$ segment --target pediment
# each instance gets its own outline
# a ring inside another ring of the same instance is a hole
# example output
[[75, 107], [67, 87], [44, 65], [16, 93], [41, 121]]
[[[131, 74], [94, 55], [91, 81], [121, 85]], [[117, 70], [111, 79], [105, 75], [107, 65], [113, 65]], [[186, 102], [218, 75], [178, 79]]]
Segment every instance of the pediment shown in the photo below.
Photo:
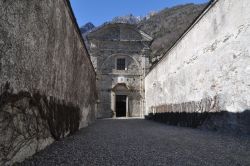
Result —
[[115, 85], [112, 89], [114, 91], [128, 91], [129, 89], [129, 87], [124, 83], [119, 83]]
[[116, 24], [108, 24], [103, 26], [88, 34], [88, 38], [91, 40], [92, 39], [107, 41], [151, 41], [152, 39], [151, 37], [141, 31], [137, 29], [135, 25], [119, 23], [114, 23]]

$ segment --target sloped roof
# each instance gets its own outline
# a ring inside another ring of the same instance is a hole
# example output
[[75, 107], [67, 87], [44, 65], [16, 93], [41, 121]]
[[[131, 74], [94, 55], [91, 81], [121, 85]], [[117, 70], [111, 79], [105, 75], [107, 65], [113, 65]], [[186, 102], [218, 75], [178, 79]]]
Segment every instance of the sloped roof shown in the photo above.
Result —
[[135, 25], [134, 25], [122, 23], [112, 23], [101, 26], [101, 27], [94, 30], [87, 35], [87, 38], [91, 40], [92, 39], [107, 41], [150, 41], [148, 42], [152, 41], [152, 38], [148, 35], [140, 30], [139, 31]]

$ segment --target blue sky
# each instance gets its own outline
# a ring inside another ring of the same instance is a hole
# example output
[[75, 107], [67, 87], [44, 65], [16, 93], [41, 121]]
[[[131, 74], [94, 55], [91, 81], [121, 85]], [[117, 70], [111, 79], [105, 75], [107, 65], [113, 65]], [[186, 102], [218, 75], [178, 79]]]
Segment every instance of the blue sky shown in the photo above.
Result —
[[117, 16], [121, 16], [130, 14], [130, 13], [136, 16], [144, 16], [148, 13], [152, 11], [158, 11], [167, 7], [171, 7], [176, 5], [190, 3], [204, 3], [209, 1], [207, 0], [70, 0], [75, 15], [78, 23], [80, 27], [86, 23], [88, 22], [92, 22], [96, 26], [100, 25], [105, 22], [110, 20], [114, 17]]

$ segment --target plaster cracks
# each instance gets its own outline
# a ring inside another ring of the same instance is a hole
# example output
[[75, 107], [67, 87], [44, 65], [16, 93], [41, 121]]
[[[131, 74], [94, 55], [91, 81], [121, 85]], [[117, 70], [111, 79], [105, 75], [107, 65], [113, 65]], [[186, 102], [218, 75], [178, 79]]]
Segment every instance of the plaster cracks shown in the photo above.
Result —
[[[243, 119], [235, 115], [250, 115], [245, 111], [250, 109], [249, 96], [249, 88], [250, 82], [248, 69], [250, 65], [249, 46], [250, 46], [249, 37], [250, 33], [249, 29], [250, 25], [249, 21], [250, 17], [246, 6], [250, 5], [250, 1], [244, 0], [240, 3], [230, 0], [220, 0], [205, 14], [201, 20], [194, 25], [194, 26], [172, 50], [151, 71], [145, 78], [146, 100], [146, 109], [148, 113], [152, 113], [152, 108], [165, 110], [166, 116], [175, 109], [169, 109], [169, 105], [175, 105], [175, 107], [181, 107], [182, 109], [175, 108], [184, 114], [189, 113], [191, 108], [192, 113], [202, 113], [196, 105], [205, 100], [209, 100], [215, 96], [219, 96], [218, 99], [219, 107], [218, 112], [226, 111], [220, 116], [216, 116], [220, 114], [211, 114], [218, 120], [221, 118], [226, 124], [231, 125], [229, 118], [237, 123], [235, 128], [238, 128], [240, 132], [248, 131], [247, 127], [243, 130], [238, 124], [244, 124]], [[208, 106], [207, 113], [211, 111]], [[222, 128], [227, 125], [221, 125]]]

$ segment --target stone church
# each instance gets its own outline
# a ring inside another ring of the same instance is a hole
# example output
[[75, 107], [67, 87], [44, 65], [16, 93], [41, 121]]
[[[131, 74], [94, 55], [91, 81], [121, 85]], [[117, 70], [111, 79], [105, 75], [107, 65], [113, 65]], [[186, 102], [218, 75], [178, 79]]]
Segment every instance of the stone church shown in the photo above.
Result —
[[87, 35], [90, 56], [96, 72], [97, 76], [96, 80], [98, 93], [97, 110], [96, 114], [98, 118], [123, 117], [144, 117], [145, 101], [145, 96], [144, 81], [145, 75], [149, 69], [150, 66], [149, 61], [150, 48], [149, 47], [152, 41], [152, 38], [143, 32], [137, 29], [135, 25], [120, 23], [109, 23], [93, 31]]

